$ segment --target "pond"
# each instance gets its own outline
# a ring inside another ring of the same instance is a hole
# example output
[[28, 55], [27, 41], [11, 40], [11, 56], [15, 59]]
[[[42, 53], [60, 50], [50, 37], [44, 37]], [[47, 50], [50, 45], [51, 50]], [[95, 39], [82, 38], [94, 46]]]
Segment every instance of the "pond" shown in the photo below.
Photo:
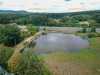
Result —
[[89, 43], [87, 39], [84, 39], [79, 36], [78, 36], [71, 34], [57, 33], [49, 33], [46, 35], [41, 35], [38, 39], [34, 40], [36, 41], [36, 44], [34, 48], [34, 52], [40, 54], [44, 53], [42, 54], [48, 53], [60, 51], [63, 51], [68, 52], [69, 51], [70, 52], [79, 51], [80, 49], [87, 48], [89, 47]]

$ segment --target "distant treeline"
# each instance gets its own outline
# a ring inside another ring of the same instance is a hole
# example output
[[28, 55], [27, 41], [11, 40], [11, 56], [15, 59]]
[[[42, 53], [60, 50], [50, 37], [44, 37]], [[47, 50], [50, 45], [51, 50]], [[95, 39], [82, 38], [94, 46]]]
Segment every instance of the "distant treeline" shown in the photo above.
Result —
[[41, 26], [39, 25], [44, 26], [44, 25], [47, 26], [80, 26], [79, 23], [80, 22], [86, 21], [89, 22], [91, 20], [95, 21], [97, 27], [100, 27], [100, 10], [92, 11], [77, 12], [69, 13], [32, 13], [24, 11], [15, 11], [5, 10], [7, 11], [3, 10], [0, 10], [0, 24], [16, 23], [17, 24], [23, 25], [32, 24], [37, 26]]

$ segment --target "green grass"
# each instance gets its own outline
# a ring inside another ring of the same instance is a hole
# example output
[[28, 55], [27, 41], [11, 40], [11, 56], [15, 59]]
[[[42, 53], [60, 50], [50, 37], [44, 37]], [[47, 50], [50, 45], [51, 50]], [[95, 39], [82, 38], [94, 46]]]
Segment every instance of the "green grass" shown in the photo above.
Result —
[[[50, 56], [54, 56], [59, 55], [62, 57], [58, 57], [59, 59], [63, 57], [67, 57], [64, 59], [74, 57], [71, 59], [76, 59], [76, 58], [81, 60], [80, 58], [84, 58], [82, 60], [85, 59], [83, 60], [89, 60], [87, 59], [92, 60], [93, 58], [97, 59], [97, 57], [96, 56], [100, 54], [100, 37], [96, 37], [94, 38], [90, 38], [90, 48], [86, 49], [80, 50], [80, 52], [71, 52], [73, 53], [68, 52], [66, 53], [62, 52], [58, 52], [50, 54]], [[49, 56], [49, 55], [48, 54], [48, 56]], [[46, 56], [46, 58], [47, 58], [47, 57]]]
[[[62, 62], [60, 63], [65, 62], [72, 62], [77, 63], [84, 66], [90, 70], [91, 70], [92, 74], [95, 75], [100, 75], [100, 70], [99, 72], [100, 68], [100, 37], [96, 37], [88, 39], [90, 40], [90, 48], [86, 49], [80, 50], [80, 52], [78, 52], [74, 53], [76, 52], [69, 53], [71, 52], [64, 53], [66, 52], [58, 52], [46, 55], [45, 57], [44, 55], [44, 60], [48, 61], [50, 59], [56, 60], [58, 62]], [[83, 33], [82, 35], [84, 35]]]

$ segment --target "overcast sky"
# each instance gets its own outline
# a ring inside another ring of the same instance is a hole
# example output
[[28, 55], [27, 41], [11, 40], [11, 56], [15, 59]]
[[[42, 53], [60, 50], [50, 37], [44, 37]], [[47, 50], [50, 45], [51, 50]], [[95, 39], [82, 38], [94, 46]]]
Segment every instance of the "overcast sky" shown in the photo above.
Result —
[[57, 13], [64, 12], [70, 12], [83, 11], [92, 10], [96, 10], [100, 9], [100, 0], [0, 0], [0, 10], [24, 10], [34, 12], [59, 12]]

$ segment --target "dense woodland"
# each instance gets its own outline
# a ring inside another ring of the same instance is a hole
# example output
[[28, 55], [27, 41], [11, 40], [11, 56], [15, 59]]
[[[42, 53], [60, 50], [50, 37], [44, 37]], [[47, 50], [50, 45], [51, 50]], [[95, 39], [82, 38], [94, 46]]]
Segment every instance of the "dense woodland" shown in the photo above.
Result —
[[71, 26], [73, 27], [78, 26], [78, 27], [80, 26], [79, 22], [87, 21], [88, 22], [95, 21], [96, 24], [94, 24], [98, 27], [100, 27], [100, 12], [99, 10], [95, 11], [87, 11], [81, 12], [65, 13], [32, 13], [24, 11], [15, 11], [5, 10], [7, 11], [1, 10], [0, 13], [0, 24], [16, 23], [17, 24], [23, 25], [32, 24], [38, 26]]

